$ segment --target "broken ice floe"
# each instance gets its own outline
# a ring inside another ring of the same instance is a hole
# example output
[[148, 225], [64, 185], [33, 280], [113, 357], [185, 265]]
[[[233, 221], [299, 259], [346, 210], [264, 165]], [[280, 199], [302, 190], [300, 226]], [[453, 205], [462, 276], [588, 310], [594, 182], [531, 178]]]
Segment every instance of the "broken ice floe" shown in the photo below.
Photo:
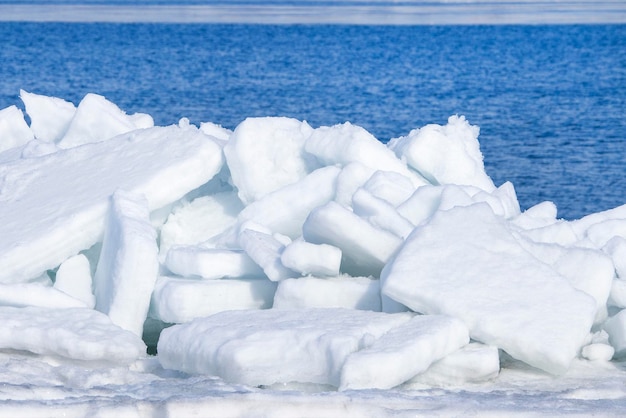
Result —
[[521, 211], [511, 182], [495, 186], [485, 171], [477, 138], [479, 130], [460, 116], [452, 116], [446, 125], [427, 125], [385, 145], [362, 128], [349, 123], [317, 128], [290, 118], [248, 118], [232, 132], [208, 121], [197, 128], [184, 119], [170, 127], [155, 127], [149, 114], [128, 115], [104, 97], [89, 93], [79, 104], [22, 91], [21, 96], [31, 124], [16, 105], [0, 111], [0, 317], [0, 350], [22, 350], [89, 361], [129, 362], [146, 354], [140, 337], [165, 328], [158, 343], [158, 359], [164, 367], [191, 373], [211, 373], [232, 382], [259, 385], [294, 382], [331, 385], [343, 390], [480, 381], [497, 378], [500, 351], [554, 375], [565, 373], [576, 356], [595, 363], [625, 356], [626, 326], [626, 205], [572, 221], [558, 220], [556, 205], [546, 201]]

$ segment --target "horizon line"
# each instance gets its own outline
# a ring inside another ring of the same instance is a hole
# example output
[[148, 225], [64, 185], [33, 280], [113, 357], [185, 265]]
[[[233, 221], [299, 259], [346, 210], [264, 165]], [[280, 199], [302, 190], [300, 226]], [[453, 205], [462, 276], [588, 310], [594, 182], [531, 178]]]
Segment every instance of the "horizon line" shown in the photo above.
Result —
[[[119, 23], [162, 23], [251, 24], [338, 24], [361, 25], [460, 25], [555, 24], [626, 24], [626, 2], [603, 1], [592, 4], [585, 4], [578, 1], [562, 2], [526, 1], [517, 3], [434, 3], [403, 5], [357, 5], [351, 4], [331, 6], [267, 5], [144, 5], [137, 6], [115, 5], [84, 5], [0, 4], [0, 22]], [[542, 13], [536, 13], [539, 6]]]

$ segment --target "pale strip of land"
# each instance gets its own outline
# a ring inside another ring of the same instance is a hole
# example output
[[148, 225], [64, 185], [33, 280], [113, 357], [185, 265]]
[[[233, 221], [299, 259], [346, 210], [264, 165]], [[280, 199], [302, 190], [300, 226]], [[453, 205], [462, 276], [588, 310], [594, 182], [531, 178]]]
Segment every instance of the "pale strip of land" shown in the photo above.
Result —
[[498, 2], [404, 3], [398, 5], [374, 3], [370, 5], [343, 4], [326, 6], [298, 5], [218, 5], [199, 6], [195, 5], [154, 5], [136, 6], [114, 5], [44, 5], [0, 4], [0, 21], [61, 22], [177, 23], [229, 23], [252, 24], [349, 24], [372, 25], [431, 25], [500, 24], [626, 24], [626, 1], [612, 1], [584, 2], [575, 0], [562, 2], [525, 0], [518, 2], [502, 1]]

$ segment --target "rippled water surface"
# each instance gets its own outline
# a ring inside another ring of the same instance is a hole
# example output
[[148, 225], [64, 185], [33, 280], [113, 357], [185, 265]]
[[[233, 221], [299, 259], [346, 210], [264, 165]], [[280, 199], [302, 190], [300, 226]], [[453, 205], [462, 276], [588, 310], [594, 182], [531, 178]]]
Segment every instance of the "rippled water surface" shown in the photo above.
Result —
[[626, 25], [540, 26], [413, 26], [154, 24], [0, 23], [0, 108], [19, 103], [19, 89], [61, 97], [76, 103], [89, 91], [102, 94], [128, 112], [148, 112], [158, 124], [170, 124], [185, 116], [193, 123], [211, 121], [233, 128], [247, 116], [281, 115], [307, 120], [313, 126], [350, 122], [363, 126], [383, 142], [428, 123], [444, 123], [450, 114], [462, 114], [481, 128], [480, 139], [487, 170], [497, 184], [509, 180], [514, 183], [523, 209], [546, 199], [556, 202], [561, 217], [572, 218], [626, 204]]

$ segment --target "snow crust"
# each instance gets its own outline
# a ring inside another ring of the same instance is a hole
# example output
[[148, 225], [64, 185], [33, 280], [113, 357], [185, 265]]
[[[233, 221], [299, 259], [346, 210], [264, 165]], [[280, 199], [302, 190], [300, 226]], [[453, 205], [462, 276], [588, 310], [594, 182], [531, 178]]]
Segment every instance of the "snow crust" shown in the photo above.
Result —
[[[153, 398], [174, 417], [214, 406], [235, 416], [259, 412], [252, 404], [263, 399], [268, 416], [302, 415], [305, 410], [316, 416], [335, 416], [356, 398], [367, 408], [350, 407], [346, 416], [387, 415], [397, 410], [415, 412], [415, 399], [426, 393], [430, 414], [440, 393], [453, 400], [451, 415], [476, 413], [461, 405], [485, 392], [512, 395], [516, 405], [526, 410], [527, 387], [544, 410], [554, 412], [554, 402], [573, 402], [575, 411], [592, 412], [582, 401], [596, 398], [612, 415], [625, 400], [623, 359], [626, 354], [626, 205], [571, 221], [560, 220], [552, 201], [521, 209], [511, 182], [496, 186], [486, 173], [478, 141], [479, 130], [461, 116], [452, 116], [445, 125], [427, 125], [385, 145], [362, 128], [348, 123], [330, 127], [313, 127], [302, 121], [282, 117], [248, 118], [231, 131], [209, 121], [196, 128], [185, 119], [169, 127], [155, 127], [149, 114], [128, 115], [101, 95], [89, 94], [76, 106], [61, 99], [20, 91], [30, 124], [16, 105], [0, 111], [0, 373], [0, 381], [12, 384], [1, 413], [19, 411], [19, 396], [36, 416], [51, 405], [53, 415], [90, 415], [82, 402], [106, 407], [109, 414], [147, 416], [154, 412]], [[107, 403], [99, 394], [103, 387], [113, 388], [116, 400], [131, 392], [132, 402]], [[486, 408], [500, 416], [512, 411], [495, 401]], [[289, 388], [296, 401], [289, 403], [279, 390]], [[82, 395], [77, 401], [63, 387], [67, 384]], [[36, 387], [30, 394], [19, 388]]]

